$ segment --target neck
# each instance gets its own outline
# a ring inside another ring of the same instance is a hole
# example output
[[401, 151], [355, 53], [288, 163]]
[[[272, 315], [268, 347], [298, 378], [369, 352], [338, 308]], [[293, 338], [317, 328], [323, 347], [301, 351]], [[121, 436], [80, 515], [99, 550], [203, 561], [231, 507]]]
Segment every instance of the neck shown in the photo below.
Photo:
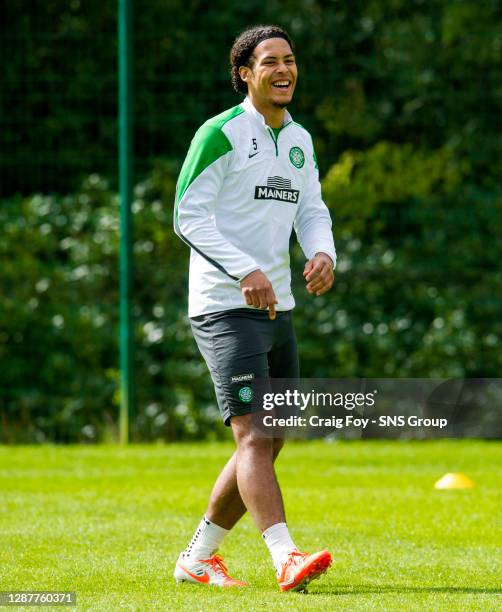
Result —
[[261, 104], [260, 102], [253, 98], [251, 94], [248, 94], [251, 102], [258, 112], [263, 115], [266, 125], [272, 128], [281, 128], [284, 122], [285, 112], [285, 108], [278, 107], [268, 104]]

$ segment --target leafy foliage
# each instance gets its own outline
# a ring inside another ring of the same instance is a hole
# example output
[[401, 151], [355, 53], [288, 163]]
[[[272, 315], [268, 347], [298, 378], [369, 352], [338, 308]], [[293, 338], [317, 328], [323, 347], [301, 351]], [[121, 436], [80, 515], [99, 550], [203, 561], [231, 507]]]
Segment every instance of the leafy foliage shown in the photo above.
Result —
[[[134, 308], [138, 413], [133, 423], [137, 439], [218, 437], [225, 435], [217, 414], [212, 385], [192, 339], [186, 312], [188, 249], [172, 234], [171, 219], [175, 179], [193, 133], [204, 120], [239, 101], [230, 87], [225, 57], [234, 35], [253, 22], [277, 22], [290, 31], [296, 43], [300, 79], [291, 113], [313, 133], [327, 202], [333, 217], [339, 260], [334, 291], [315, 300], [302, 287], [303, 256], [295, 243], [292, 257], [297, 328], [304, 377], [357, 376], [499, 376], [502, 363], [502, 274], [500, 270], [502, 222], [502, 141], [495, 127], [499, 115], [502, 51], [500, 0], [473, 1], [373, 0], [365, 2], [306, 0], [212, 4], [150, 1], [135, 4], [136, 151]], [[2, 74], [0, 179], [2, 190], [0, 248], [0, 440], [105, 440], [116, 435], [118, 310], [118, 199], [116, 193], [116, 7], [97, 2], [50, 0], [25, 6], [11, 0], [3, 8], [8, 30], [1, 36], [8, 61]]]
[[[6, 298], [0, 306], [0, 358], [3, 364], [0, 374], [2, 417], [1, 439], [79, 441], [112, 438], [116, 436], [116, 417], [118, 409], [118, 199], [99, 175], [91, 175], [76, 194], [67, 197], [41, 196], [7, 201], [0, 214], [0, 221], [6, 230], [0, 242], [0, 255], [4, 263], [0, 277]], [[187, 253], [185, 247], [171, 231], [172, 210], [163, 203], [173, 201], [175, 172], [157, 168], [149, 179], [136, 187], [133, 208], [136, 221], [134, 306], [138, 413], [135, 417], [135, 436], [149, 438], [163, 436], [172, 439], [222, 435], [223, 427], [219, 425], [210, 383], [192, 338], [186, 314]]]
[[[346, 152], [327, 174], [323, 184], [325, 197], [332, 208], [339, 258], [334, 293], [310, 302], [302, 292], [297, 315], [300, 337], [308, 339], [308, 349], [303, 352], [304, 370], [311, 376], [417, 377], [496, 377], [502, 364], [500, 346], [502, 327], [502, 274], [498, 263], [502, 255], [502, 247], [495, 237], [502, 229], [502, 194], [488, 194], [469, 186], [470, 170], [468, 162], [457, 159], [446, 149], [429, 152], [404, 145], [381, 142], [365, 152]], [[301, 254], [296, 250], [297, 268], [301, 266]]]

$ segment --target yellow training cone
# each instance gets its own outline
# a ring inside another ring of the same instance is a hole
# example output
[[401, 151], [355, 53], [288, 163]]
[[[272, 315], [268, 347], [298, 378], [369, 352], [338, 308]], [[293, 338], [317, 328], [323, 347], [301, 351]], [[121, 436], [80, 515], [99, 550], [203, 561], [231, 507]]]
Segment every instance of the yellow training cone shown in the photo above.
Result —
[[436, 482], [434, 486], [436, 490], [437, 489], [443, 490], [446, 489], [460, 489], [471, 488], [474, 486], [474, 482], [463, 473], [447, 473]]

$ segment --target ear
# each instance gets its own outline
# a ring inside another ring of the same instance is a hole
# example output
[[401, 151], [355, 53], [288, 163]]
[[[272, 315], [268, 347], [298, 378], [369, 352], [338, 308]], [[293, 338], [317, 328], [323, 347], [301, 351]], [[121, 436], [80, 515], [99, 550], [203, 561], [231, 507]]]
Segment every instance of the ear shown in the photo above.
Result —
[[240, 66], [239, 69], [239, 74], [242, 81], [247, 82], [251, 77], [251, 72], [252, 72], [250, 68], [246, 66]]

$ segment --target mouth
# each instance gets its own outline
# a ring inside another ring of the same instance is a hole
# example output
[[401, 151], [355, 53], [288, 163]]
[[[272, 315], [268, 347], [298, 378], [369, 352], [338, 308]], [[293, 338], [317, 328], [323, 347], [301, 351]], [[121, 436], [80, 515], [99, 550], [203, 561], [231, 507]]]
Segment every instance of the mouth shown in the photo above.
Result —
[[288, 79], [281, 79], [283, 80], [278, 80], [272, 83], [272, 87], [277, 90], [282, 91], [286, 91], [291, 87], [292, 81]]

